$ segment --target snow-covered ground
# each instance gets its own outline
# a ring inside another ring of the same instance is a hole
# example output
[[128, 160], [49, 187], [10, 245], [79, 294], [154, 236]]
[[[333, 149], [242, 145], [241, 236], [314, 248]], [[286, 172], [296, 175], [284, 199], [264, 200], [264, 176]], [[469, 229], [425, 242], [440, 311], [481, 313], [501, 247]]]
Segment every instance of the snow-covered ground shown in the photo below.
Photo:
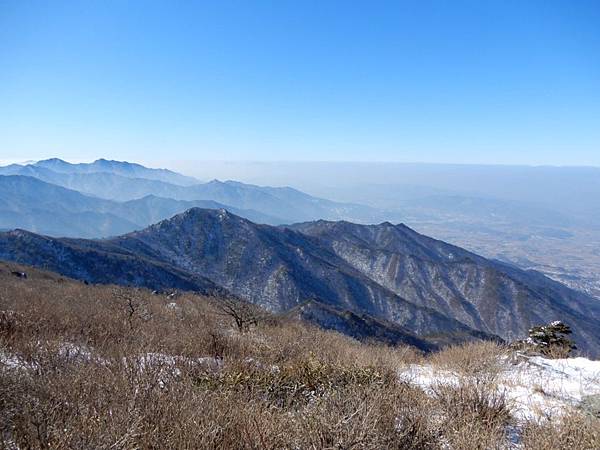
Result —
[[[559, 416], [579, 405], [584, 397], [600, 394], [600, 361], [592, 361], [585, 358], [549, 359], [537, 356], [531, 357], [520, 355], [515, 361], [507, 360], [502, 363], [502, 368], [494, 382], [499, 393], [504, 394], [513, 416], [518, 420], [532, 419], [536, 420]], [[459, 384], [462, 377], [452, 371], [442, 370], [430, 365], [412, 365], [398, 371], [400, 380], [420, 386], [427, 392], [432, 392], [433, 387], [440, 384]]]
[[[127, 367], [137, 368], [141, 371], [152, 370], [157, 369], [176, 377], [181, 376], [181, 370], [177, 367], [199, 367], [207, 370], [216, 371], [220, 370], [223, 365], [223, 360], [211, 357], [205, 357], [191, 358], [179, 355], [169, 355], [161, 353], [145, 353], [147, 354], [137, 355], [130, 357], [123, 357], [121, 361]], [[56, 354], [61, 358], [72, 363], [94, 363], [105, 366], [111, 365], [111, 361], [96, 355], [94, 351], [88, 347], [67, 342], [59, 345]], [[34, 370], [39, 368], [36, 363], [29, 362], [17, 355], [12, 354], [0, 349], [0, 367], [12, 370]]]

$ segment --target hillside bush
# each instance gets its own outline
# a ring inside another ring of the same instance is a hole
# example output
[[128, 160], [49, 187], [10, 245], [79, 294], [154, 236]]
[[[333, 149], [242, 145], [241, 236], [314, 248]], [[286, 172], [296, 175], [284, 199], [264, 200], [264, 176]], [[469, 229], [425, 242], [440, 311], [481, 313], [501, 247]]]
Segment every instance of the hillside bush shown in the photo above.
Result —
[[[0, 262], [0, 447], [17, 449], [130, 448], [283, 449], [428, 449], [509, 448], [511, 423], [503, 397], [494, 389], [495, 374], [507, 349], [492, 343], [467, 344], [425, 356], [411, 348], [365, 343], [297, 321], [269, 317], [241, 330], [230, 316], [224, 315], [218, 299], [184, 292], [174, 299], [145, 290], [88, 285], [29, 268], [27, 282], [14, 278]], [[597, 444], [598, 420], [574, 416], [569, 423], [527, 424], [523, 436], [524, 449], [550, 448], [539, 434], [546, 433], [564, 448], [571, 444], [586, 448]], [[432, 393], [398, 379], [398, 368], [425, 363], [461, 374], [459, 384], [439, 387]]]

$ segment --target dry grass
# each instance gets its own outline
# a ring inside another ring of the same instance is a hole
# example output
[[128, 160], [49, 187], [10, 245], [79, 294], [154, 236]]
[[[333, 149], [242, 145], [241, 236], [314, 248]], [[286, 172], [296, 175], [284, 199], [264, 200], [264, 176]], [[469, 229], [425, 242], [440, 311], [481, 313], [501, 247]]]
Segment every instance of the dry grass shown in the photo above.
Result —
[[454, 372], [466, 377], [476, 377], [495, 378], [502, 369], [504, 365], [504, 360], [509, 354], [508, 348], [495, 342], [489, 341], [482, 341], [463, 344], [450, 347], [444, 349], [431, 355], [429, 362], [434, 366], [442, 370], [446, 370]]
[[449, 384], [441, 384], [434, 387], [434, 396], [443, 412], [443, 428], [447, 431], [446, 435], [451, 448], [458, 449], [485, 449], [502, 448], [505, 444], [507, 426], [512, 422], [504, 395], [492, 386], [475, 379], [461, 379], [457, 385]]
[[[25, 280], [10, 276], [10, 267], [0, 263], [0, 386], [0, 442], [7, 448], [100, 448], [129, 449], [133, 448], [370, 449], [502, 448], [507, 442], [505, 428], [509, 420], [503, 400], [483, 383], [438, 388], [434, 396], [396, 380], [398, 367], [423, 361], [423, 356], [411, 348], [366, 344], [298, 322], [283, 322], [271, 316], [244, 333], [219, 307], [219, 300], [184, 293], [173, 298], [136, 289], [88, 285], [26, 268], [29, 277]], [[428, 358], [439, 366], [469, 374], [483, 374], [494, 371], [493, 357], [504, 350], [492, 343], [451, 348]], [[525, 436], [528, 448], [535, 448], [536, 431], [529, 427]], [[574, 432], [567, 423], [563, 428], [552, 426], [551, 431], [560, 435]], [[593, 425], [581, 442], [594, 442], [590, 436], [598, 431]]]
[[523, 429], [523, 444], [525, 449], [538, 450], [569, 450], [573, 449], [592, 450], [596, 450], [600, 448], [600, 419], [595, 418], [575, 413], [571, 413], [558, 422], [530, 423]]

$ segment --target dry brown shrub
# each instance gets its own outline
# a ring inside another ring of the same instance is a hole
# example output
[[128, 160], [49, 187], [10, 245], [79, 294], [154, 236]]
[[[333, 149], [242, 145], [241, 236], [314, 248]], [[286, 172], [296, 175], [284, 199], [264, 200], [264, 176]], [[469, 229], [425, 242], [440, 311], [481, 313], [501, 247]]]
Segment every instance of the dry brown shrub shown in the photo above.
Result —
[[508, 349], [504, 346], [492, 341], [477, 341], [449, 347], [437, 352], [431, 354], [428, 360], [433, 366], [441, 369], [451, 371], [462, 376], [484, 376], [487, 378], [495, 378], [505, 365], [509, 353]]
[[506, 437], [506, 428], [511, 420], [510, 412], [504, 394], [498, 390], [492, 383], [475, 378], [460, 378], [457, 384], [453, 383], [438, 384], [433, 387], [434, 395], [436, 401], [440, 407], [442, 427], [445, 431], [445, 436], [453, 449], [485, 449], [504, 448]]
[[[220, 311], [217, 299], [185, 293], [173, 299], [141, 289], [87, 285], [29, 269], [27, 282], [0, 275], [0, 310], [13, 312], [3, 318], [2, 351], [12, 356], [19, 367], [0, 367], [0, 429], [3, 444], [27, 448], [280, 448], [338, 445], [362, 448], [433, 448], [436, 430], [430, 426], [426, 407], [429, 399], [420, 391], [396, 385], [394, 367], [420, 357], [410, 349], [362, 344], [352, 339], [297, 322], [268, 320], [240, 333]], [[223, 369], [192, 362], [203, 356], [225, 361]]]
[[373, 389], [368, 386], [361, 386], [333, 391], [331, 395], [321, 398], [298, 418], [295, 430], [296, 438], [294, 443], [297, 448], [319, 448], [338, 449], [342, 448], [393, 449], [439, 449], [439, 431], [430, 420], [428, 399], [420, 391], [407, 388], [401, 389], [387, 385], [381, 389]]
[[571, 348], [564, 346], [551, 346], [550, 348], [546, 349], [544, 353], [544, 357], [552, 359], [564, 359], [569, 357], [573, 355], [573, 351]]
[[[503, 348], [493, 343], [468, 344], [425, 357], [413, 349], [361, 342], [299, 322], [269, 318], [241, 331], [220, 310], [218, 300], [185, 292], [172, 298], [141, 289], [88, 285], [29, 268], [27, 281], [10, 276], [0, 262], [0, 311], [9, 312], [0, 318], [0, 398], [0, 441], [4, 447], [69, 449], [74, 448], [152, 449], [167, 448], [279, 449], [284, 448], [379, 449], [496, 448], [507, 444], [504, 428], [508, 421], [502, 397], [498, 397], [493, 380], [503, 355]], [[461, 385], [438, 387], [433, 396], [396, 380], [397, 368], [424, 361], [458, 373]], [[589, 448], [598, 434], [591, 421], [540, 429], [530, 425], [524, 437], [530, 448], [548, 448], [538, 435], [553, 432], [563, 448]]]
[[569, 450], [573, 449], [586, 450], [596, 450], [600, 448], [600, 419], [590, 417], [578, 412], [572, 412], [563, 417], [558, 417], [552, 420], [540, 423], [534, 422], [527, 423], [523, 430], [522, 436], [523, 444], [523, 448], [527, 450]]

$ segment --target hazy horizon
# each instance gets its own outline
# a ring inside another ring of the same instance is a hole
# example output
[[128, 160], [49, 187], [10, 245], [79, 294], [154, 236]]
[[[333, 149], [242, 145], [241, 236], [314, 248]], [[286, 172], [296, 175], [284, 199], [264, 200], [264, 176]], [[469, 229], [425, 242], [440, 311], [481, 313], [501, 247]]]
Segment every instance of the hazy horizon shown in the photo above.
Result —
[[498, 163], [457, 162], [443, 161], [434, 161], [430, 162], [415, 160], [346, 160], [342, 159], [336, 160], [319, 159], [307, 160], [281, 159], [266, 160], [254, 159], [239, 159], [235, 160], [221, 159], [159, 160], [133, 159], [126, 159], [102, 155], [82, 158], [57, 156], [57, 154], [48, 154], [40, 156], [17, 158], [0, 158], [0, 166], [6, 166], [12, 164], [24, 165], [50, 159], [59, 159], [72, 164], [91, 163], [101, 159], [122, 162], [136, 163], [152, 168], [160, 168], [178, 171], [183, 174], [191, 168], [183, 165], [191, 163], [197, 164], [204, 163], [212, 163], [225, 165], [252, 164], [304, 164], [371, 164], [375, 165], [384, 164], [415, 165], [472, 166], [524, 167], [537, 168], [600, 168], [600, 165], [594, 165], [535, 163], [528, 164]]

